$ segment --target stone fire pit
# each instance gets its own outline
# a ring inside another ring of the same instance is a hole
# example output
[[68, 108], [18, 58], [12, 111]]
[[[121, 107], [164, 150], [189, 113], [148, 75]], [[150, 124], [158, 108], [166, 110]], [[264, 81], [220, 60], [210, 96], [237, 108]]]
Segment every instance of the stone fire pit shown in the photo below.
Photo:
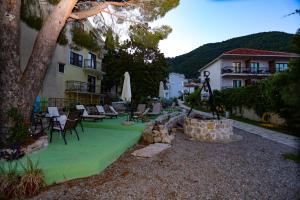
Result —
[[233, 134], [232, 121], [229, 119], [224, 119], [220, 120], [214, 119], [205, 119], [190, 117], [185, 117], [184, 120], [184, 133], [192, 139], [196, 140], [205, 141], [225, 141], [223, 142], [232, 141], [233, 139]]

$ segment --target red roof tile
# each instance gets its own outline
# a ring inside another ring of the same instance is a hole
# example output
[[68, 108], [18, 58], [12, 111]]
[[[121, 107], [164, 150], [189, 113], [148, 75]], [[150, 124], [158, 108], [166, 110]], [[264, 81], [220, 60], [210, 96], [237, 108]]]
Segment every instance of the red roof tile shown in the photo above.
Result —
[[295, 57], [299, 57], [299, 55], [294, 53], [278, 52], [274, 51], [260, 50], [253, 49], [241, 48], [237, 48], [224, 53], [223, 55], [251, 55], [268, 56], [286, 56]]

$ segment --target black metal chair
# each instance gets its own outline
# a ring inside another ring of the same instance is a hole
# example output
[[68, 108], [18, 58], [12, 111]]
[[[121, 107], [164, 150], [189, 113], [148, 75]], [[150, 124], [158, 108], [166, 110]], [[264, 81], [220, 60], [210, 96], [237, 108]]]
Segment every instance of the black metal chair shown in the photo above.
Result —
[[70, 132], [72, 135], [72, 130], [74, 130], [76, 134], [78, 140], [79, 142], [79, 137], [77, 132], [76, 127], [78, 119], [76, 117], [75, 113], [70, 113], [67, 118], [65, 124], [64, 124], [59, 121], [55, 121], [53, 120], [51, 124], [50, 137], [50, 142], [52, 142], [52, 137], [53, 131], [59, 131], [61, 134], [63, 138], [65, 144], [67, 145], [66, 139], [65, 136], [67, 131], [71, 131]]
[[81, 127], [83, 133], [84, 131], [82, 121], [82, 117], [84, 110], [82, 109], [74, 112], [75, 114], [76, 112], [77, 124], [79, 124]]

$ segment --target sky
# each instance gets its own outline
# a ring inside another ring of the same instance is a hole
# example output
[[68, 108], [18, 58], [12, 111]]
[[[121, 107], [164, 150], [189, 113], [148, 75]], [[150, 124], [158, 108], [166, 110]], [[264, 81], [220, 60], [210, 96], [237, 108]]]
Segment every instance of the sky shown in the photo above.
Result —
[[300, 26], [300, 15], [292, 15], [288, 17], [284, 16], [300, 8], [300, 0], [180, 0], [180, 5], [176, 8], [168, 12], [165, 17], [156, 21], [151, 25], [161, 25], [165, 24], [171, 26], [173, 30], [167, 39], [160, 42], [159, 47], [166, 57], [173, 57], [187, 53], [200, 46], [207, 43], [219, 42], [236, 37], [260, 32], [277, 31], [281, 31], [291, 33], [295, 33]]

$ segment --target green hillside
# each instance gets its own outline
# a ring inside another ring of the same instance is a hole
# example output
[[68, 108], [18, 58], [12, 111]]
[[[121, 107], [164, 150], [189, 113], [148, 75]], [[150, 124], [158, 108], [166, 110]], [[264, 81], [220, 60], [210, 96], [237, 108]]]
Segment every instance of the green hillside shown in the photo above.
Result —
[[291, 40], [292, 34], [281, 32], [264, 32], [260, 33], [254, 34], [235, 38], [227, 40], [222, 42], [205, 44], [190, 52], [176, 57], [167, 59], [169, 64], [171, 68], [171, 72], [175, 72], [184, 74], [188, 77], [192, 78], [196, 78], [198, 75], [197, 71], [211, 61], [223, 53], [230, 50], [237, 48], [248, 48], [257, 49], [278, 51], [289, 52], [293, 52]]

